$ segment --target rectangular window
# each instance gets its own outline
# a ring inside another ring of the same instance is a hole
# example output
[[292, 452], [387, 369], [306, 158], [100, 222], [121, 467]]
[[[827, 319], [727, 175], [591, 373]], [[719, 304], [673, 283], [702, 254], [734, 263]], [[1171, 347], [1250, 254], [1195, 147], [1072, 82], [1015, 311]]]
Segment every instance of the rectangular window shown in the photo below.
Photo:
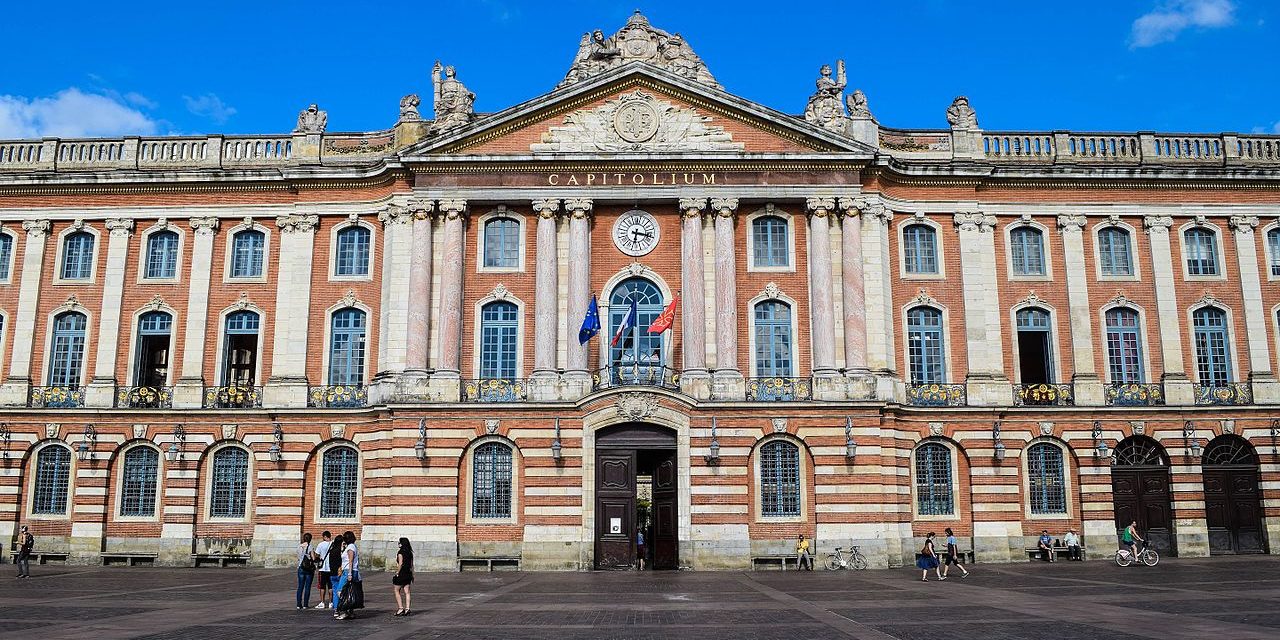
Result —
[[1217, 260], [1216, 241], [1215, 234], [1208, 229], [1189, 229], [1183, 236], [1186, 241], [1187, 269], [1189, 276], [1215, 276], [1219, 273]]
[[499, 302], [486, 305], [482, 310], [481, 348], [479, 377], [483, 379], [512, 379], [516, 377], [516, 363], [518, 330], [517, 310], [514, 304]]
[[11, 271], [11, 264], [13, 256], [13, 236], [6, 233], [0, 233], [0, 280], [9, 280]]
[[364, 276], [369, 274], [370, 252], [370, 234], [368, 230], [362, 227], [356, 226], [342, 230], [337, 236], [337, 259], [335, 276]]
[[938, 273], [936, 242], [936, 233], [931, 227], [921, 224], [915, 224], [905, 228], [903, 232], [904, 244], [904, 258], [906, 273], [929, 275]]
[[1134, 329], [1109, 329], [1107, 333], [1107, 341], [1108, 357], [1111, 379], [1112, 383], [1142, 383], [1142, 368], [1141, 347], [1138, 331]]
[[513, 268], [519, 266], [519, 224], [516, 220], [508, 218], [496, 218], [491, 220], [484, 225], [484, 267]]
[[945, 383], [945, 374], [943, 344], [940, 316], [935, 310], [922, 313], [912, 310], [913, 317], [908, 329], [908, 355], [912, 385]]
[[1022, 227], [1013, 230], [1010, 234], [1011, 248], [1011, 258], [1015, 275], [1044, 275], [1046, 271], [1042, 235], [1036, 228]]
[[753, 221], [752, 227], [753, 259], [755, 267], [785, 267], [789, 266], [787, 227], [786, 221], [776, 216], [764, 216]]
[[[1269, 251], [1269, 256], [1270, 274], [1274, 277], [1280, 277], [1280, 229], [1271, 229], [1267, 235], [1267, 244]], [[0, 255], [5, 255], [1, 252]]]
[[938, 443], [925, 443], [915, 453], [916, 479], [917, 514], [927, 516], [945, 516], [954, 514], [954, 503], [952, 492], [950, 450]]
[[63, 260], [62, 279], [88, 279], [92, 277], [94, 237], [86, 232], [77, 232], [65, 237], [63, 248]]
[[760, 461], [761, 515], [765, 517], [792, 517], [801, 515], [799, 464], [799, 454], [796, 446], [787, 442], [776, 441], [768, 443], [761, 447]]
[[261, 277], [263, 273], [263, 257], [265, 242], [265, 234], [257, 231], [242, 231], [235, 235], [233, 241], [231, 277], [236, 278], [252, 278]]
[[176, 233], [168, 231], [153, 233], [148, 240], [148, 247], [146, 269], [146, 278], [159, 279], [169, 279], [175, 277], [177, 264], [178, 238]]
[[55, 332], [53, 350], [48, 386], [79, 388], [82, 376], [83, 353], [85, 344], [85, 337], [83, 331], [71, 333], [61, 333]]
[[1133, 266], [1128, 232], [1124, 229], [1116, 227], [1111, 227], [1100, 230], [1098, 235], [1099, 253], [1102, 275], [1107, 276], [1133, 276]]
[[1230, 373], [1229, 354], [1226, 331], [1221, 328], [1196, 328], [1195, 333], [1195, 345], [1197, 361], [1197, 371], [1200, 385], [1218, 387], [1227, 386], [1230, 382]]

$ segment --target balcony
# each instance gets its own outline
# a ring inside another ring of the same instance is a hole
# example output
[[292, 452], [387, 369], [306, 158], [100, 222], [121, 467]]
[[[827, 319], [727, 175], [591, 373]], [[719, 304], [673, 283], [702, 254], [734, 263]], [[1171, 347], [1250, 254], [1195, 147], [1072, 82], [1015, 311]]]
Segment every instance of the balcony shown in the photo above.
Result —
[[612, 388], [637, 386], [642, 387], [654, 387], [675, 390], [679, 390], [679, 372], [670, 368], [656, 365], [634, 364], [616, 365], [597, 370], [592, 375], [592, 390], [595, 391]]
[[331, 385], [327, 386], [309, 387], [307, 403], [308, 407], [319, 408], [359, 408], [367, 405], [368, 395], [367, 387], [356, 385]]
[[32, 386], [29, 390], [27, 406], [33, 408], [78, 408], [84, 406], [84, 390], [77, 387], [53, 386], [40, 387]]
[[461, 390], [462, 402], [496, 403], [521, 402], [527, 400], [527, 381], [523, 379], [483, 379], [463, 380]]
[[262, 388], [251, 386], [227, 385], [221, 386], [206, 387], [204, 391], [203, 407], [208, 408], [221, 408], [244, 409], [261, 407], [262, 397]]
[[1233, 382], [1220, 385], [1194, 385], [1194, 392], [1195, 405], [1217, 405], [1221, 406], [1238, 405], [1247, 405], [1253, 403], [1252, 389], [1250, 383]]
[[150, 409], [171, 408], [172, 404], [172, 387], [139, 386], [137, 387], [118, 387], [116, 395], [116, 408], [146, 408]]
[[1112, 383], [1105, 386], [1105, 403], [1110, 406], [1161, 406], [1165, 404], [1165, 399], [1163, 385], [1159, 383]]
[[1072, 406], [1074, 402], [1074, 390], [1072, 384], [1038, 383], [1040, 384], [1013, 384], [1013, 398], [1015, 406]]
[[795, 378], [774, 377], [770, 378], [747, 378], [746, 383], [746, 397], [747, 401], [768, 402], [784, 402], [808, 400], [812, 399], [812, 383], [810, 378]]
[[931, 384], [908, 384], [906, 387], [907, 403], [914, 406], [939, 407], [965, 406], [967, 402], [966, 388], [964, 384], [929, 383]]

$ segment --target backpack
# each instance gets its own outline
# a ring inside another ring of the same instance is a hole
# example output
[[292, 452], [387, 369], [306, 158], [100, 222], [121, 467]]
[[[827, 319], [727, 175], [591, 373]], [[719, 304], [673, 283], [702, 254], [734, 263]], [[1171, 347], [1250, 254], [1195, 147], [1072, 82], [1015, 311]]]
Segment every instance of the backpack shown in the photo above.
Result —
[[335, 575], [339, 574], [342, 560], [342, 550], [336, 539], [330, 546], [328, 550], [328, 560], [330, 572]]
[[308, 573], [313, 573], [316, 569], [314, 558], [314, 554], [312, 553], [310, 544], [309, 543], [299, 566], [302, 571]]

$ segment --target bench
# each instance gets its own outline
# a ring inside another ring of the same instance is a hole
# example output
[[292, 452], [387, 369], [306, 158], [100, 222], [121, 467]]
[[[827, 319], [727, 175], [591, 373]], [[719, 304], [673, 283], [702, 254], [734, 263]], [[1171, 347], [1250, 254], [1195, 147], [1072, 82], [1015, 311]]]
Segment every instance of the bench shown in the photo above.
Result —
[[488, 571], [503, 570], [519, 570], [520, 562], [520, 556], [468, 556], [458, 558], [458, 571], [461, 572], [469, 569], [476, 569], [483, 568]]
[[[69, 556], [68, 552], [55, 552], [33, 551], [29, 555], [30, 563], [40, 565], [49, 564], [52, 562], [66, 564]], [[17, 564], [18, 558], [18, 553], [11, 553], [11, 564]]]
[[194, 567], [198, 568], [204, 566], [216, 566], [224, 568], [230, 566], [247, 566], [249, 559], [249, 554], [217, 553], [193, 553], [191, 555]]
[[[776, 565], [782, 571], [786, 571], [789, 563], [797, 570], [799, 569], [799, 563], [797, 555], [793, 554], [788, 555], [772, 555], [752, 556], [752, 569], [756, 570]], [[816, 559], [811, 555], [810, 558], [816, 563]]]
[[[1051, 552], [1055, 558], [1064, 558], [1069, 559], [1069, 548], [1064, 545], [1055, 545], [1051, 547]], [[1038, 546], [1032, 547], [1028, 547], [1023, 550], [1028, 554], [1028, 560], [1043, 559], [1043, 553]], [[1080, 561], [1086, 559], [1086, 549], [1084, 545], [1080, 545]]]
[[140, 564], [147, 565], [153, 565], [158, 554], [154, 553], [105, 552], [100, 554], [101, 559], [103, 566], [116, 565], [136, 566]]

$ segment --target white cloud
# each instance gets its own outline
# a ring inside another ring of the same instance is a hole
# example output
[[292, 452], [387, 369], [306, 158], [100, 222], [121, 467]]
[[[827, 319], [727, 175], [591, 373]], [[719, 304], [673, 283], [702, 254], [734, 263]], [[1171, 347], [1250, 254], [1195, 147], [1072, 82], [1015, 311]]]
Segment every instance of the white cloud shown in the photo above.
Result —
[[[104, 137], [126, 135], [151, 135], [157, 131], [159, 123], [140, 111], [124, 103], [121, 99], [106, 95], [83, 92], [75, 87], [69, 87], [50, 97], [29, 98], [22, 96], [0, 95], [0, 139], [46, 137]], [[137, 97], [128, 101], [136, 104], [150, 103], [145, 97], [133, 93]]]
[[198, 97], [182, 96], [189, 112], [198, 116], [205, 117], [218, 124], [224, 123], [238, 110], [223, 103], [219, 97], [212, 92]]
[[1148, 47], [1175, 40], [1184, 30], [1192, 27], [1209, 29], [1229, 26], [1235, 23], [1235, 3], [1231, 0], [1169, 0], [1136, 19], [1132, 24], [1130, 42], [1130, 49]]

